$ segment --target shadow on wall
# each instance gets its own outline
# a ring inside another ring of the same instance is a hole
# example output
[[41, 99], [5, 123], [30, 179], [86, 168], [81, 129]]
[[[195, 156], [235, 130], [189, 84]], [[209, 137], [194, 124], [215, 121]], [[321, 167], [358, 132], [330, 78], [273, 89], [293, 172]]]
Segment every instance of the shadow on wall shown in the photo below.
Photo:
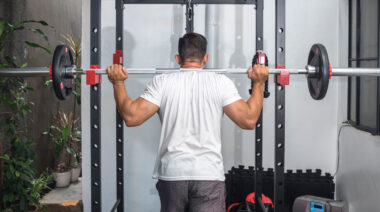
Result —
[[[112, 38], [110, 39], [104, 39], [105, 42], [102, 42], [101, 50], [102, 54], [107, 56], [107, 58], [103, 58], [101, 62], [103, 62], [102, 66], [105, 68], [113, 64], [113, 58], [112, 56], [115, 52], [115, 45], [116, 33], [115, 35], [116, 30], [115, 27], [105, 27], [103, 28], [102, 29], [102, 37], [105, 38]], [[127, 67], [132, 67], [133, 65], [133, 53], [136, 46], [136, 43], [134, 38], [130, 32], [124, 30], [123, 33], [123, 52], [124, 66]]]
[[[126, 136], [126, 143], [129, 147], [128, 148], [134, 149], [133, 145], [144, 145], [143, 149], [156, 155], [157, 153], [157, 148], [151, 148], [158, 145], [153, 144], [158, 143], [160, 134], [160, 123], [155, 118], [148, 121], [139, 127], [128, 128], [128, 133], [124, 136]], [[128, 79], [125, 83], [128, 94], [133, 99], [138, 98], [144, 91], [148, 82], [152, 79], [153, 75], [130, 75]], [[124, 30], [123, 34], [124, 42], [123, 46], [124, 60], [124, 67], [135, 67], [134, 60], [134, 55], [136, 44], [135, 39], [130, 32]], [[109, 92], [109, 94], [105, 95], [102, 100], [104, 102], [114, 102], [113, 91], [111, 83], [107, 81], [108, 82], [103, 83], [103, 87], [102, 92]], [[111, 46], [115, 46], [115, 42], [111, 40], [102, 43], [102, 55], [113, 55], [115, 48], [108, 48]], [[115, 38], [115, 27], [106, 27], [102, 29], [102, 36], [109, 38]], [[103, 67], [107, 67], [113, 62], [111, 57], [102, 59]], [[134, 157], [133, 157], [134, 151], [130, 151], [128, 158], [134, 160], [133, 158], [138, 158], [138, 154]], [[114, 108], [109, 106], [104, 107], [111, 107], [108, 109], [112, 110]], [[136, 142], [141, 141], [143, 142]]]
[[[124, 156], [124, 169], [129, 171], [125, 174], [126, 196], [125, 204], [131, 206], [131, 211], [155, 211], [158, 206], [158, 196], [154, 186], [154, 182], [151, 177], [160, 139], [161, 125], [157, 115], [155, 115], [141, 126], [135, 127], [124, 127]], [[102, 110], [109, 111], [102, 118], [103, 130], [105, 130], [102, 136], [113, 138], [115, 131], [114, 117], [109, 117], [115, 109], [112, 85], [105, 77], [102, 86]], [[124, 42], [123, 48], [125, 67], [135, 67], [139, 65], [138, 62], [140, 57], [149, 56], [153, 54], [147, 51], [146, 55], [135, 55], [138, 37], [134, 37], [130, 32], [124, 30], [123, 34]], [[138, 98], [144, 91], [148, 82], [152, 79], [153, 75], [148, 74], [144, 75], [130, 75], [125, 84], [127, 90], [132, 99]], [[115, 27], [107, 27], [102, 29], [102, 36], [110, 39], [102, 43], [102, 55], [106, 55], [107, 58], [103, 58], [102, 62], [104, 67], [112, 63], [112, 55], [115, 48]], [[101, 149], [108, 154], [115, 152], [115, 142], [113, 141], [108, 145]], [[154, 198], [154, 204], [147, 205], [141, 201], [141, 196], [149, 197], [151, 194]], [[103, 172], [115, 172], [113, 166], [104, 167]], [[103, 159], [113, 164], [114, 159]], [[177, 35], [175, 34], [170, 39], [174, 40]]]
[[[247, 62], [245, 56], [243, 52], [243, 41], [242, 37], [243, 33], [243, 24], [235, 24], [235, 50], [232, 54], [230, 58], [228, 67], [233, 68], [243, 67], [245, 68], [247, 64], [245, 63]], [[235, 163], [242, 164], [243, 160], [242, 148], [244, 148], [243, 142], [243, 138], [241, 129], [236, 125], [234, 125], [234, 137], [235, 141], [234, 158]], [[235, 23], [243, 23], [243, 18], [244, 12], [242, 6], [235, 6]], [[242, 82], [241, 76], [227, 76], [234, 80], [236, 86], [239, 91], [244, 90], [245, 83], [239, 83]]]
[[[233, 54], [231, 55], [229, 63], [229, 67], [234, 68], [241, 67], [245, 67], [246, 65], [246, 60], [245, 56], [243, 52], [243, 41], [242, 37], [243, 33], [243, 24], [235, 24], [235, 50]], [[235, 22], [238, 23], [243, 23], [243, 7], [241, 6], [236, 6], [235, 9]]]
[[123, 42], [124, 49], [123, 54], [124, 52], [124, 66], [132, 67], [133, 65], [133, 51], [136, 45], [135, 40], [130, 32], [126, 31], [124, 31], [123, 34], [123, 38], [124, 44]]
[[172, 67], [176, 67], [174, 66], [178, 65], [174, 57], [174, 55], [178, 54], [178, 41], [180, 37], [184, 34], [183, 15], [182, 6], [174, 5], [172, 11], [173, 11], [172, 26], [172, 33], [170, 37], [171, 53], [170, 62], [171, 60], [170, 65]]

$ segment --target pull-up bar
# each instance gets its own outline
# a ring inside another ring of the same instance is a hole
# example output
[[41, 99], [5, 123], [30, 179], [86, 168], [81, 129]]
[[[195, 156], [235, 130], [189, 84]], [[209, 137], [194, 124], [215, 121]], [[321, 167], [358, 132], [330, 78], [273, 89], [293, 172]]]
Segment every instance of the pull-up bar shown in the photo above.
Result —
[[[194, 4], [243, 4], [256, 4], [257, 1], [255, 0], [191, 0], [191, 3]], [[124, 4], [186, 4], [190, 1], [186, 0], [123, 0], [124, 2]]]

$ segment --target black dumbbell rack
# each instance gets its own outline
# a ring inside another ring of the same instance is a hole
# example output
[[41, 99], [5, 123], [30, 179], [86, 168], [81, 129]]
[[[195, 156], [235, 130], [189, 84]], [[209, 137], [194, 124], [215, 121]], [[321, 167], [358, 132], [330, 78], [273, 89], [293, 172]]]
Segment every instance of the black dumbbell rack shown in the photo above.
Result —
[[[115, 0], [116, 18], [116, 52], [114, 55], [114, 63], [122, 64], [123, 50], [123, 9], [126, 4], [175, 4], [186, 5], [186, 31], [189, 32], [193, 31], [194, 4], [235, 4], [256, 5], [256, 50], [263, 50], [263, 12], [264, 4], [263, 0]], [[91, 129], [90, 133], [91, 147], [91, 211], [101, 211], [102, 202], [101, 197], [101, 114], [101, 81], [100, 79], [91, 85], [90, 98], [90, 119]], [[285, 122], [285, 87], [277, 80], [275, 96], [276, 101], [275, 108], [275, 137], [276, 141], [275, 150], [274, 198], [276, 212], [282, 212], [284, 199], [284, 178]], [[116, 175], [117, 199], [111, 211], [124, 211], [124, 177], [123, 164], [124, 156], [123, 145], [124, 147], [123, 123], [122, 119], [117, 112], [116, 125]], [[91, 0], [90, 29], [90, 49], [91, 55], [90, 60], [91, 68], [99, 67], [101, 59], [100, 38], [101, 26], [100, 22], [101, 18], [101, 0]], [[277, 68], [285, 68], [285, 0], [276, 0], [276, 62]], [[255, 149], [255, 159], [257, 171], [255, 173], [256, 193], [257, 201], [261, 201], [259, 198], [262, 191], [262, 161], [262, 130], [263, 124], [261, 115], [256, 126]], [[278, 109], [280, 105], [282, 109]]]
[[[291, 212], [293, 203], [296, 198], [303, 195], [313, 195], [333, 199], [335, 190], [335, 185], [333, 181], [333, 177], [328, 173], [322, 175], [322, 171], [318, 169], [314, 171], [308, 169], [305, 171], [301, 170], [297, 170], [294, 172], [291, 170], [286, 170], [284, 182], [285, 197], [283, 207], [283, 212]], [[255, 176], [256, 172], [254, 167], [243, 168], [245, 166], [240, 166], [237, 168], [231, 168], [226, 175], [226, 180], [227, 196], [226, 203], [227, 207], [233, 203], [239, 203], [243, 202], [248, 194], [255, 191], [256, 187]], [[261, 172], [263, 187], [263, 194], [273, 200], [274, 196], [274, 174], [275, 174], [271, 168]]]

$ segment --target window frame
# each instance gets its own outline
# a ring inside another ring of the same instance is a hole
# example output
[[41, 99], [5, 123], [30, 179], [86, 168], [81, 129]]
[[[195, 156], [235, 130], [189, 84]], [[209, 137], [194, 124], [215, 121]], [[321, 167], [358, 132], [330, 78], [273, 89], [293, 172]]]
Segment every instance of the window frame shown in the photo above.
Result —
[[[361, 0], [349, 0], [349, 42], [348, 65], [349, 67], [353, 67], [353, 62], [356, 61], [356, 67], [361, 67], [360, 64], [361, 61], [377, 61], [377, 67], [380, 68], [380, 2], [378, 2], [377, 9], [378, 22], [377, 23], [377, 57], [373, 57], [363, 58], [360, 57], [360, 47], [361, 40], [360, 36], [361, 30]], [[380, 135], [380, 77], [377, 77], [377, 96], [376, 119], [376, 127], [370, 127], [362, 125], [360, 121], [360, 107], [362, 102], [360, 100], [360, 85], [362, 78], [360, 77], [348, 77], [348, 81], [347, 116], [348, 121], [351, 125], [360, 130], [368, 132], [374, 135]], [[352, 102], [351, 96], [352, 89], [356, 89], [355, 102], [352, 104], [355, 104], [355, 120], [353, 120], [351, 116]], [[353, 3], [356, 3], [356, 22], [355, 31], [353, 31]], [[353, 49], [353, 33], [356, 33], [356, 44], [355, 49]], [[352, 80], [356, 80], [355, 87], [352, 86]], [[356, 51], [356, 55], [353, 59], [353, 51]]]

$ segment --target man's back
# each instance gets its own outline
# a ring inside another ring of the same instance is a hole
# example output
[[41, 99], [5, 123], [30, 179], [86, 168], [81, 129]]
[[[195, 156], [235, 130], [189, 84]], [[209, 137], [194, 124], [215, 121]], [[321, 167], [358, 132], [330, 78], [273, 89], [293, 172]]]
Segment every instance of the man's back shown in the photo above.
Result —
[[160, 143], [160, 149], [156, 160], [156, 164], [154, 172], [154, 177], [164, 180], [224, 180], [224, 173], [223, 162], [221, 152], [221, 139], [220, 134], [221, 122], [224, 106], [241, 99], [232, 81], [224, 75], [200, 71], [187, 71], [179, 73], [167, 74], [157, 76], [149, 83], [144, 93], [141, 97], [155, 104], [160, 107], [159, 114], [162, 123], [162, 127]]
[[154, 177], [159, 178], [156, 186], [159, 193], [161, 204], [161, 211], [168, 212], [178, 212], [187, 211], [208, 212], [213, 211], [220, 212], [225, 211], [225, 195], [224, 172], [221, 151], [220, 125], [223, 112], [242, 129], [253, 129], [260, 115], [263, 101], [264, 84], [268, 77], [268, 68], [261, 65], [256, 65], [247, 69], [247, 74], [250, 79], [255, 81], [250, 98], [246, 102], [241, 99], [233, 82], [225, 76], [201, 71], [207, 62], [209, 57], [207, 53], [207, 41], [205, 37], [196, 33], [188, 33], [179, 39], [178, 46], [178, 54], [174, 57], [182, 69], [194, 69], [194, 71], [157, 76], [148, 84], [144, 93], [140, 98], [133, 100], [129, 97], [124, 85], [124, 80], [128, 78], [128, 71], [119, 65], [114, 65], [107, 69], [108, 76], [114, 87], [114, 94], [118, 109], [127, 126], [131, 127], [140, 125], [155, 114], [159, 113], [162, 124], [162, 129], [158, 154], [154, 173]]

